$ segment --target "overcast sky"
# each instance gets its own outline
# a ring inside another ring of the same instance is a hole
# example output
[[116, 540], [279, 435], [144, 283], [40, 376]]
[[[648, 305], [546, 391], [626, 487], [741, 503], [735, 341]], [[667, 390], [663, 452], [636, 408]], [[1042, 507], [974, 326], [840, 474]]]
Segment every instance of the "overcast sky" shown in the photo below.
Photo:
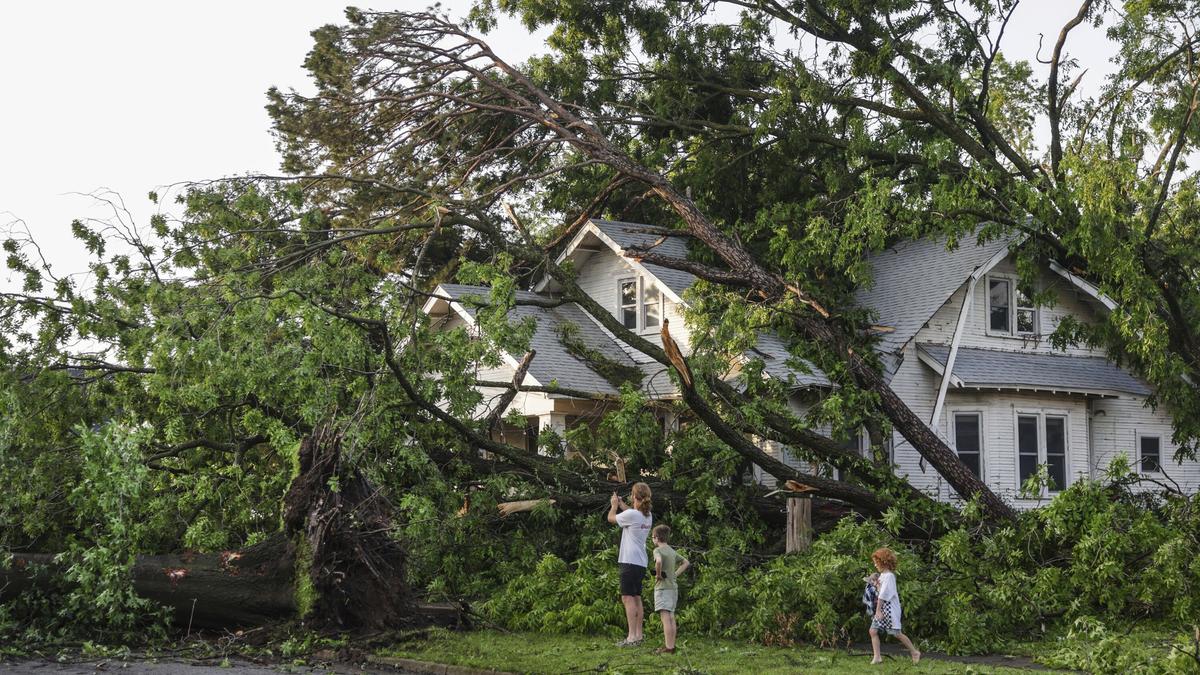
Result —
[[[279, 162], [269, 131], [265, 92], [271, 86], [304, 88], [306, 77], [302, 64], [311, 44], [310, 31], [324, 24], [342, 22], [345, 0], [212, 0], [193, 2], [135, 0], [5, 1], [0, 2], [0, 232], [7, 226], [28, 227], [62, 271], [83, 271], [87, 259], [71, 238], [69, 224], [75, 218], [105, 218], [112, 214], [86, 194], [107, 190], [121, 197], [140, 226], [156, 211], [145, 195], [174, 183], [254, 172], [277, 172]], [[491, 38], [494, 46], [505, 58], [520, 61], [543, 47], [543, 39], [512, 25]], [[417, 9], [430, 4], [426, 0], [371, 3], [375, 9]], [[453, 0], [441, 3], [455, 18], [464, 15], [470, 0]], [[0, 290], [6, 287], [8, 273], [0, 261]]]
[[[278, 166], [264, 105], [269, 86], [304, 88], [302, 62], [311, 44], [310, 31], [323, 24], [341, 21], [344, 2], [333, 0], [212, 0], [196, 2], [61, 0], [0, 3], [0, 227], [23, 221], [64, 271], [81, 271], [86, 262], [68, 234], [71, 219], [111, 215], [85, 194], [104, 189], [121, 196], [140, 225], [154, 212], [146, 193], [174, 183], [254, 172], [275, 172]], [[1033, 58], [1038, 32], [1046, 32], [1048, 45], [1075, 7], [1064, 0], [1040, 0], [1020, 9], [1006, 37], [1018, 57]], [[500, 54], [514, 63], [543, 48], [543, 36], [531, 36], [511, 22], [488, 38]], [[1103, 33], [1085, 28], [1072, 37], [1072, 51], [1096, 65], [1103, 65]], [[428, 4], [423, 0], [395, 0], [370, 5], [377, 9], [414, 9]], [[442, 2], [453, 17], [464, 14], [471, 0]], [[1084, 86], [1099, 84], [1104, 70], [1092, 68]], [[6, 288], [5, 271], [0, 271], [0, 288]]]

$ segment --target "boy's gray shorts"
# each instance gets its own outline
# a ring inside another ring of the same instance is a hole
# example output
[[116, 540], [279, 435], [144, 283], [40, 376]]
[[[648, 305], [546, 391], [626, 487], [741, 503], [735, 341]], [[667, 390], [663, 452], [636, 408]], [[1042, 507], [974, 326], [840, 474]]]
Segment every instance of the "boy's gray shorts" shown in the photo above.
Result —
[[654, 603], [656, 612], [664, 611], [675, 612], [678, 600], [678, 589], [655, 589], [654, 591]]

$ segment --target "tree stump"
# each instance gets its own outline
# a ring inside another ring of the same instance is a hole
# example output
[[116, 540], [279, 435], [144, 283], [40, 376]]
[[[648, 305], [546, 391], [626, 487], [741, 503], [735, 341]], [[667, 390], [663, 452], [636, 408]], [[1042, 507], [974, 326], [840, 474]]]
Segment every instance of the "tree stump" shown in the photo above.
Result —
[[811, 546], [813, 533], [812, 516], [812, 499], [805, 497], [793, 497], [787, 499], [787, 519], [785, 553], [795, 553], [805, 551]]

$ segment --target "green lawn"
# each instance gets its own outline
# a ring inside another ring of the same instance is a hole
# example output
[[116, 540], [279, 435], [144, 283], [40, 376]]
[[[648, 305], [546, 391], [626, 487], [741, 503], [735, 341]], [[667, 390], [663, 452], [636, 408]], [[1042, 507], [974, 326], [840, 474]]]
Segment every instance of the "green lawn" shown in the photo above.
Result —
[[610, 674], [657, 673], [717, 674], [750, 673], [762, 675], [804, 672], [835, 673], [1011, 673], [1028, 671], [929, 658], [914, 667], [904, 653], [886, 658], [883, 667], [871, 667], [869, 653], [811, 648], [779, 648], [701, 637], [681, 637], [677, 654], [659, 656], [651, 653], [658, 644], [648, 641], [638, 648], [617, 648], [612, 638], [506, 633], [487, 631], [456, 633], [438, 630], [430, 634], [428, 638], [383, 651], [383, 655], [480, 668], [527, 673], [568, 673], [601, 672]]

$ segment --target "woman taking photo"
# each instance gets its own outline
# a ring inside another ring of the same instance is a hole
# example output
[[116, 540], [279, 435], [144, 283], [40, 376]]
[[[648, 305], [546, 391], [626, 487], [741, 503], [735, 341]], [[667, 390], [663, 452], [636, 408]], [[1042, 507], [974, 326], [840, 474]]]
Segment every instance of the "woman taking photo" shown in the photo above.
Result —
[[622, 531], [618, 560], [620, 572], [620, 591], [628, 626], [627, 637], [616, 645], [621, 646], [635, 646], [643, 642], [643, 630], [644, 610], [641, 596], [643, 581], [646, 575], [648, 564], [646, 542], [652, 530], [651, 491], [647, 484], [639, 482], [633, 485], [631, 492], [632, 509], [614, 492], [610, 500], [610, 509], [607, 516], [608, 522], [618, 525]]

